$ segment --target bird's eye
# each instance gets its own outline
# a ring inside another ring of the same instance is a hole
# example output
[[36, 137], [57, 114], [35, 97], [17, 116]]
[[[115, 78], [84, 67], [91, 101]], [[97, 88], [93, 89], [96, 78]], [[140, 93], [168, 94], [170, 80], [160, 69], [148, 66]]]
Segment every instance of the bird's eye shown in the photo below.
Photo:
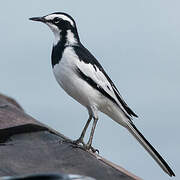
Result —
[[60, 18], [56, 17], [53, 19], [54, 24], [55, 23], [56, 24], [60, 22]]

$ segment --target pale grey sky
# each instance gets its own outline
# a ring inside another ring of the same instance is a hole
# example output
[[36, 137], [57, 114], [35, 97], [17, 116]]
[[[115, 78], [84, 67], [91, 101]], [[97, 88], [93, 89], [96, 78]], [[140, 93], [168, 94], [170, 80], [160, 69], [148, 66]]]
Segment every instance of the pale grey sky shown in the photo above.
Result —
[[[167, 161], [174, 171], [177, 177], [172, 179], [179, 179], [180, 163], [179, 152], [180, 154], [180, 144], [178, 139], [180, 136], [179, 130], [180, 123], [179, 116], [180, 98], [179, 94], [180, 90], [180, 85], [179, 81], [180, 73], [180, 13], [179, 9], [180, 5], [180, 1], [160, 0], [144, 1], [140, 0], [112, 1], [75, 1], [59, 0], [49, 1], [37, 0], [25, 1], [21, 0], [15, 1], [6, 0], [1, 2], [0, 11], [0, 20], [1, 24], [0, 33], [0, 80], [1, 84], [0, 88], [0, 92], [16, 98], [29, 114], [73, 139], [78, 137], [88, 117], [86, 110], [64, 93], [55, 80], [51, 68], [51, 64], [50, 60], [53, 36], [48, 27], [42, 24], [29, 21], [28, 18], [34, 16], [39, 16], [58, 11], [62, 11], [68, 13], [73, 16], [76, 21], [82, 43], [93, 53], [103, 66], [115, 84], [130, 107], [139, 115], [139, 119], [134, 119], [135, 123], [145, 136]], [[100, 119], [95, 133], [94, 146], [99, 149], [101, 155], [125, 168], [137, 175], [147, 180], [157, 179], [162, 180], [170, 179], [127, 131], [123, 128], [104, 115], [100, 114]]]

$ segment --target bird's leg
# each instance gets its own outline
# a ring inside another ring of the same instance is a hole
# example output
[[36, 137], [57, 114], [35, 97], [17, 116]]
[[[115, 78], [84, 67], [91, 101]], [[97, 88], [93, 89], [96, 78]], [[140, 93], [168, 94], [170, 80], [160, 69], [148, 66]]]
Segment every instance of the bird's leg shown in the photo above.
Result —
[[76, 144], [82, 143], [84, 146], [85, 144], [83, 140], [84, 137], [87, 129], [89, 125], [89, 123], [90, 123], [92, 119], [92, 115], [89, 115], [89, 118], [85, 125], [80, 137], [75, 141], [72, 142]]
[[96, 149], [95, 149], [91, 146], [92, 144], [93, 137], [96, 126], [98, 119], [99, 118], [94, 118], [93, 125], [91, 130], [90, 137], [87, 144], [85, 145], [84, 146], [86, 150], [92, 149], [91, 150], [93, 151], [91, 152], [96, 152], [97, 150], [98, 154], [100, 152]]

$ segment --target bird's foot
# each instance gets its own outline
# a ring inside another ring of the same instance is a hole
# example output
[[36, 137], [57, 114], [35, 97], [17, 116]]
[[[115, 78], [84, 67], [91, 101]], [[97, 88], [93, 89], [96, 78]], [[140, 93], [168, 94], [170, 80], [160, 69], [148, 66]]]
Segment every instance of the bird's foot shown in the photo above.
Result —
[[94, 153], [96, 153], [96, 151], [99, 155], [99, 150], [94, 148], [90, 145], [89, 144], [85, 144], [84, 146], [83, 144], [83, 148], [86, 150], [90, 150]]
[[[82, 138], [80, 138], [78, 139], [73, 141], [69, 139], [64, 139], [60, 141], [60, 143], [67, 142], [65, 143], [69, 143], [73, 144], [71, 146], [74, 148], [80, 148], [86, 151], [90, 150], [94, 153], [96, 153], [96, 151], [99, 155], [99, 150], [92, 147], [91, 144], [85, 144]], [[80, 145], [81, 143], [82, 145], [83, 146]]]
[[[85, 142], [84, 144], [83, 139], [79, 138], [79, 139], [73, 141], [69, 139], [64, 139], [59, 141], [60, 145], [62, 143], [70, 143], [73, 148], [80, 148], [84, 150], [86, 150], [84, 148]], [[80, 145], [81, 144], [83, 145]]]
[[[74, 148], [80, 148], [86, 151], [90, 151], [89, 150], [93, 152], [94, 153], [96, 153], [96, 151], [99, 155], [99, 150], [94, 148], [90, 145], [85, 144], [84, 142], [74, 141], [73, 140], [73, 144], [71, 146]], [[83, 145], [80, 145], [81, 142]]]
[[71, 142], [76, 145], [83, 144], [81, 145], [85, 146], [85, 144], [82, 138], [80, 138], [76, 140]]

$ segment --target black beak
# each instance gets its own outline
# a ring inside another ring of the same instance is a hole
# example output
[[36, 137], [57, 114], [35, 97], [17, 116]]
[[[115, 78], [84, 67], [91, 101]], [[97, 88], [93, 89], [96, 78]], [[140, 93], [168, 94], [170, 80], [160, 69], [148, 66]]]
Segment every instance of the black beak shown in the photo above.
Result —
[[44, 22], [45, 24], [46, 21], [44, 17], [33, 17], [31, 18], [28, 19], [34, 21]]

